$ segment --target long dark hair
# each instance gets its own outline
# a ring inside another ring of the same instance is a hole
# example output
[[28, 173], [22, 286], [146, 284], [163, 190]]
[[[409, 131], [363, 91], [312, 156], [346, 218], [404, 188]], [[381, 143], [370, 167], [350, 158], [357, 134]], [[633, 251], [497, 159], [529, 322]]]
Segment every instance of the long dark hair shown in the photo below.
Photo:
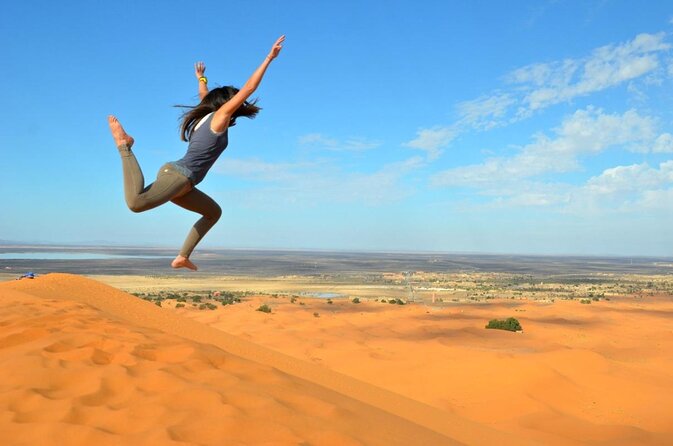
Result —
[[[208, 114], [217, 110], [234, 96], [240, 90], [232, 86], [213, 88], [201, 101], [197, 106], [183, 106], [179, 105], [176, 107], [183, 107], [191, 109], [183, 113], [181, 128], [181, 138], [184, 142], [189, 140], [197, 123]], [[257, 99], [250, 101], [245, 101], [234, 113], [231, 119], [229, 126], [233, 126], [238, 117], [242, 116], [253, 119], [262, 108], [256, 106]]]

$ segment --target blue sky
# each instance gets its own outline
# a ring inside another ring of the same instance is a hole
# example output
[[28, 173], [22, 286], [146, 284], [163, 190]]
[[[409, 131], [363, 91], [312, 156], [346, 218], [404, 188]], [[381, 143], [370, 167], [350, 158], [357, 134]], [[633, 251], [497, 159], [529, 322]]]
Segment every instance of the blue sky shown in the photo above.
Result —
[[202, 243], [206, 247], [673, 256], [673, 5], [666, 1], [649, 1], [646, 8], [629, 1], [341, 1], [175, 2], [53, 2], [28, 0], [5, 5], [0, 20], [1, 53], [0, 196], [0, 240], [64, 243], [103, 241], [131, 245], [179, 246], [197, 216], [170, 204], [142, 214], [132, 214], [124, 205], [119, 158], [107, 128], [106, 116], [113, 112], [136, 139], [134, 150], [149, 182], [163, 163], [181, 158], [187, 146], [178, 137], [179, 104], [194, 104], [198, 98], [192, 63], [205, 60], [211, 85], [242, 85], [280, 34], [287, 34], [286, 45], [257, 92], [263, 110], [254, 121], [243, 120], [230, 131], [230, 145], [199, 187], [221, 204], [224, 216]]

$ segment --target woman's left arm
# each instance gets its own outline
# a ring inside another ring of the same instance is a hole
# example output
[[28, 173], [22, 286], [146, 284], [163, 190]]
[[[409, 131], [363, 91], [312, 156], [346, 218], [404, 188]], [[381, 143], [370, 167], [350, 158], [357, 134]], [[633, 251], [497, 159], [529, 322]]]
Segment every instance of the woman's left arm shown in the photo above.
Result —
[[194, 67], [195, 67], [195, 75], [198, 81], [199, 96], [201, 100], [208, 94], [207, 78], [205, 77], [205, 73], [206, 67], [204, 62], [197, 62]]

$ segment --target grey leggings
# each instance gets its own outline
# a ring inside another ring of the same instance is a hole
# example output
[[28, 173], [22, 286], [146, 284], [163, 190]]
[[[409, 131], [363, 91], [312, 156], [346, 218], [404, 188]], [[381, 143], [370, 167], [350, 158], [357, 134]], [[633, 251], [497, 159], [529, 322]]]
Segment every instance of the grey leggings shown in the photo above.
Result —
[[134, 212], [142, 212], [159, 206], [169, 201], [188, 210], [201, 214], [202, 216], [191, 229], [180, 251], [180, 255], [188, 258], [195, 247], [215, 223], [219, 220], [222, 211], [218, 204], [209, 196], [192, 186], [190, 180], [170, 164], [165, 164], [159, 171], [155, 182], [146, 187], [141, 169], [132, 151], [124, 146], [119, 147], [122, 162], [125, 198], [128, 207]]

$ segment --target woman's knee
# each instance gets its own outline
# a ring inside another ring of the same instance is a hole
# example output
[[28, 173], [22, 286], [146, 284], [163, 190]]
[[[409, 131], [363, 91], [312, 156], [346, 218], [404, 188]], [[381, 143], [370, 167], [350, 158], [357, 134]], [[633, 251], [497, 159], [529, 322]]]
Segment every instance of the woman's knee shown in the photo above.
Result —
[[217, 222], [220, 218], [222, 214], [222, 210], [220, 206], [215, 203], [214, 204], [214, 205], [210, 211], [209, 210], [209, 215], [204, 216], [213, 222]]
[[130, 210], [135, 213], [139, 213], [147, 210], [148, 208], [145, 203], [144, 203], [139, 200], [127, 200], [127, 205]]

